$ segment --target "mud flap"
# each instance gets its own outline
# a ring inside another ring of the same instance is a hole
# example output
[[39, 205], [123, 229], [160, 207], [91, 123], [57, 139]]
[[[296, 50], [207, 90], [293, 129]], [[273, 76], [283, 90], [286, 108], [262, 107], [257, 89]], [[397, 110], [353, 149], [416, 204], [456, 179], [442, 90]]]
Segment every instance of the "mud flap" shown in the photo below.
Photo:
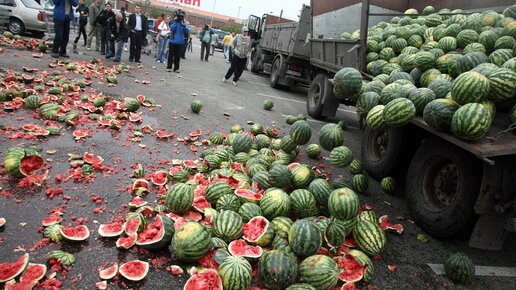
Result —
[[472, 247], [487, 250], [498, 250], [502, 249], [505, 238], [507, 233], [504, 229], [503, 225], [505, 220], [503, 217], [495, 217], [483, 215], [478, 219], [470, 238], [469, 242], [469, 246]]

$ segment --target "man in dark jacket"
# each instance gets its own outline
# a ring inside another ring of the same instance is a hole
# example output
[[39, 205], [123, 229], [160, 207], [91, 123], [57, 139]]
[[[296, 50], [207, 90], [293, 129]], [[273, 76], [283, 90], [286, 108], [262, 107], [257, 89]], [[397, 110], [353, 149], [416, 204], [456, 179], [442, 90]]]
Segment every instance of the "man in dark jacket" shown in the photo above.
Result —
[[55, 58], [62, 57], [69, 57], [66, 53], [66, 48], [69, 40], [70, 26], [70, 21], [73, 21], [74, 17], [73, 10], [73, 6], [77, 6], [78, 4], [77, 0], [53, 0], [54, 5], [54, 12], [53, 16], [54, 24], [55, 36], [53, 44], [52, 52], [51, 56]]
[[97, 19], [97, 23], [101, 25], [101, 43], [100, 54], [103, 55], [106, 53], [108, 44], [108, 21], [112, 18], [114, 17], [114, 13], [112, 9], [111, 3], [106, 3], [105, 7], [100, 13], [98, 18]]
[[170, 27], [171, 35], [169, 43], [169, 53], [167, 63], [167, 71], [170, 72], [172, 71], [172, 63], [174, 66], [173, 70], [175, 73], [179, 73], [180, 57], [181, 57], [182, 47], [184, 44], [185, 34], [189, 33], [189, 27], [185, 23], [184, 18], [185, 14], [181, 9], [175, 12], [174, 21]]
[[[107, 29], [108, 41], [109, 39], [106, 59], [115, 56], [114, 62], [120, 62], [122, 53], [124, 44], [127, 40], [129, 35], [129, 31], [123, 15], [119, 12], [109, 20]], [[116, 54], [115, 51], [115, 44], [116, 46]]]
[[141, 8], [139, 5], [135, 5], [135, 9], [134, 13], [129, 16], [128, 21], [128, 26], [130, 33], [130, 50], [129, 61], [135, 61], [140, 63], [141, 51], [144, 39], [145, 39], [149, 26], [147, 22], [147, 18], [141, 13]]
[[74, 42], [74, 49], [76, 49], [77, 44], [80, 38], [81, 34], [83, 35], [84, 45], [85, 47], [87, 43], [87, 41], [86, 26], [88, 21], [89, 9], [85, 4], [85, 0], [79, 0], [79, 5], [76, 9], [76, 12], [78, 12], [80, 16], [79, 17], [79, 32]]
[[[201, 45], [201, 51], [200, 60], [208, 62], [208, 58], [210, 53], [210, 45], [212, 40], [212, 36], [214, 33], [213, 31], [207, 23], [204, 28], [200, 33]], [[205, 56], [204, 52], [206, 52]]]

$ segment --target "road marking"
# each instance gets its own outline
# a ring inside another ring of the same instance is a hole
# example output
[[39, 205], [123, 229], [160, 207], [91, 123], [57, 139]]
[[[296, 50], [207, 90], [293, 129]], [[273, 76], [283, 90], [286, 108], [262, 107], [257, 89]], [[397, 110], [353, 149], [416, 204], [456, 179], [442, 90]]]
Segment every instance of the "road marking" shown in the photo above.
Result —
[[[484, 266], [475, 266], [475, 276], [495, 276], [512, 277], [516, 277], [516, 267], [506, 267]], [[444, 265], [442, 264], [427, 264], [437, 275], [445, 274]]]
[[253, 84], [267, 86], [271, 86], [268, 84], [261, 83], [250, 81], [246, 81], [249, 83]]

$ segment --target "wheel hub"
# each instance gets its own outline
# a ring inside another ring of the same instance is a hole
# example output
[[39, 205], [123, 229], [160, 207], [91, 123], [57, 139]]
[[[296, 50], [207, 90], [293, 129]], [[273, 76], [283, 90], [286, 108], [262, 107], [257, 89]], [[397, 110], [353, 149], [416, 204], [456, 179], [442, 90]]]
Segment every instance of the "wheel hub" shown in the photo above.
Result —
[[455, 196], [457, 189], [458, 177], [456, 165], [451, 163], [442, 167], [437, 173], [433, 183], [435, 190], [435, 199], [444, 206], [449, 206], [452, 202]]
[[386, 154], [389, 142], [389, 135], [388, 131], [384, 131], [382, 132], [377, 132], [377, 136], [374, 136], [373, 141], [370, 147], [371, 158], [375, 161], [379, 160]]

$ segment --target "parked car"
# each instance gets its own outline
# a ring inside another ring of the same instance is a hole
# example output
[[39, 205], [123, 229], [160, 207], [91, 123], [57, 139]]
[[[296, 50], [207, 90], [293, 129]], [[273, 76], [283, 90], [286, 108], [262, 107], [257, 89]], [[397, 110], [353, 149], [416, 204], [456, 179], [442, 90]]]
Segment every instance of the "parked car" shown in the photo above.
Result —
[[213, 29], [214, 33], [214, 34], [218, 36], [218, 40], [216, 45], [215, 48], [218, 49], [223, 49], [223, 45], [222, 42], [225, 36], [226, 35], [230, 33], [217, 29]]
[[8, 16], [9, 18], [7, 25], [9, 31], [14, 34], [21, 34], [27, 31], [31, 32], [38, 37], [42, 37], [47, 30], [47, 25], [46, 20], [48, 16], [47, 14], [52, 12], [46, 10], [34, 0], [0, 0], [0, 12], [1, 16]]

